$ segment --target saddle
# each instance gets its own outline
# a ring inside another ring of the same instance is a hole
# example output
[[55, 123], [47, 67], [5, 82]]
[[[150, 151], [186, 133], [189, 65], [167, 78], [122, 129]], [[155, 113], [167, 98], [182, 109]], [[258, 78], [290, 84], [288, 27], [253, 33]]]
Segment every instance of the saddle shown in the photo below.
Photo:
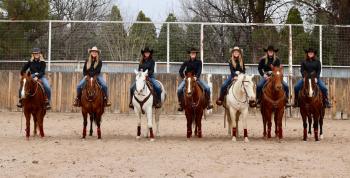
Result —
[[44, 94], [44, 95], [46, 99], [48, 97], [43, 85], [41, 80], [39, 79], [35, 82], [37, 82], [40, 87], [40, 88]]
[[[157, 98], [158, 100], [159, 98], [159, 101], [161, 96], [157, 96], [157, 95], [153, 86], [150, 80], [146, 80], [146, 84], [150, 91], [153, 97], [153, 106], [155, 106]], [[162, 89], [161, 87], [161, 91], [162, 93]]]

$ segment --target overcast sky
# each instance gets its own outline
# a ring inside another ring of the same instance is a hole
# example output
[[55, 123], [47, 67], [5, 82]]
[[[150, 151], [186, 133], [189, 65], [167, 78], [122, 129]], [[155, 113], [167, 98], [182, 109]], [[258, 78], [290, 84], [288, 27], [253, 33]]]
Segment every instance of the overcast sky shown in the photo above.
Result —
[[181, 0], [115, 0], [115, 4], [120, 8], [122, 15], [124, 21], [135, 21], [138, 13], [141, 9], [144, 12], [147, 17], [150, 17], [153, 22], [160, 22], [165, 21], [166, 18], [169, 13], [175, 13], [175, 15], [180, 16], [182, 15], [181, 4]]

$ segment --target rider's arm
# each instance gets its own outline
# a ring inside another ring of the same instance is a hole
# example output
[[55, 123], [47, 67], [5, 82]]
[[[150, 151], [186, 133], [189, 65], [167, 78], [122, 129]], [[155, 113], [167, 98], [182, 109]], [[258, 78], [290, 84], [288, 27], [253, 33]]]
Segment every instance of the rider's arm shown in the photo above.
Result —
[[265, 60], [263, 59], [261, 59], [258, 66], [258, 70], [260, 75], [263, 76], [264, 76], [264, 71], [263, 71]]
[[303, 60], [301, 63], [301, 66], [300, 71], [303, 78], [304, 78], [305, 64]]
[[147, 67], [148, 71], [148, 76], [152, 76], [154, 72], [155, 62], [154, 60], [150, 60], [150, 63], [148, 65], [150, 66]]
[[229, 62], [230, 71], [231, 73], [231, 77], [233, 77], [237, 76], [236, 71], [236, 70], [233, 66], [231, 62]]
[[95, 70], [95, 75], [99, 75], [101, 72], [102, 64], [102, 60], [100, 60], [99, 59], [98, 64]]
[[320, 61], [316, 60], [317, 62], [317, 69], [316, 70], [317, 78], [320, 77], [321, 69], [321, 65]]
[[241, 66], [242, 68], [242, 73], [245, 73], [246, 71], [245, 67], [245, 63], [243, 61], [243, 66]]
[[85, 62], [83, 68], [83, 76], [86, 76], [87, 74], [86, 66], [87, 62]]
[[37, 75], [35, 75], [39, 78], [41, 78], [44, 74], [45, 76], [45, 72], [46, 64], [44, 61], [41, 61], [40, 64], [41, 65]]
[[185, 78], [184, 71], [187, 65], [187, 63], [188, 62], [184, 61], [180, 68], [179, 73], [182, 79]]
[[23, 67], [22, 66], [21, 73], [25, 73], [26, 71], [30, 66], [30, 60], [28, 60], [28, 61]]
[[202, 70], [202, 61], [201, 60], [197, 60], [199, 61], [198, 64], [199, 65], [196, 72], [196, 76], [199, 80]]

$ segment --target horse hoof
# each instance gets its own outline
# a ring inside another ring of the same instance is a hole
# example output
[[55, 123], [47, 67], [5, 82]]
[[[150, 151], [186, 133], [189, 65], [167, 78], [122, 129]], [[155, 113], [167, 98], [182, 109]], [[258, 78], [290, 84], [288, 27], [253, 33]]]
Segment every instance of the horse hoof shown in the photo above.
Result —
[[323, 134], [321, 135], [320, 136], [320, 140], [323, 140], [324, 138]]
[[249, 141], [248, 137], [245, 137], [244, 140], [245, 143], [248, 143]]
[[142, 138], [140, 136], [136, 136], [136, 139], [140, 140], [138, 139]]
[[232, 137], [232, 142], [236, 142], [236, 140], [237, 142], [236, 137]]
[[153, 142], [156, 140], [153, 138], [151, 138], [150, 141]]

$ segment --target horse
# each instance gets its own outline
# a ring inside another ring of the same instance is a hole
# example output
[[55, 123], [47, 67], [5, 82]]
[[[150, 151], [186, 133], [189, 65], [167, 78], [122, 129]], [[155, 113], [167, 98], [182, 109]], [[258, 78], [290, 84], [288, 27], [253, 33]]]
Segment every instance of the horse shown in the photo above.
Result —
[[201, 122], [204, 111], [208, 104], [205, 97], [204, 91], [197, 82], [193, 73], [191, 72], [187, 72], [185, 79], [185, 89], [183, 103], [184, 108], [187, 121], [187, 138], [190, 138], [192, 135], [192, 123], [195, 127], [195, 134], [198, 138], [202, 138], [202, 135]]
[[230, 135], [232, 128], [232, 141], [236, 143], [237, 128], [239, 119], [241, 118], [243, 122], [244, 134], [244, 142], [249, 142], [247, 128], [247, 119], [249, 104], [253, 103], [256, 99], [256, 95], [254, 91], [253, 75], [251, 76], [247, 76], [242, 73], [237, 76], [237, 80], [230, 86], [228, 90], [228, 94], [225, 98], [225, 116], [227, 116], [227, 120], [229, 125], [228, 131]]
[[[283, 89], [282, 80], [283, 82], [283, 72], [282, 68], [276, 67], [274, 67], [272, 71], [271, 75], [267, 81], [262, 92], [261, 108], [261, 112], [263, 120], [263, 130], [264, 128], [263, 134], [264, 138], [271, 138], [271, 131], [272, 123], [271, 119], [273, 113], [274, 115], [275, 129], [275, 133], [277, 137], [281, 140], [283, 137], [282, 120], [284, 113], [284, 109], [286, 104], [285, 97], [285, 92]], [[268, 127], [267, 132], [266, 131], [266, 127]]]
[[[141, 118], [142, 114], [146, 114], [147, 120], [147, 124], [149, 131], [150, 136], [149, 134], [150, 141], [154, 141], [155, 137], [153, 131], [153, 111], [154, 97], [151, 90], [149, 85], [147, 83], [148, 70], [144, 71], [145, 72], [135, 70], [136, 78], [136, 89], [134, 93], [133, 92], [132, 102], [134, 107], [134, 111], [138, 117], [139, 119], [137, 125], [137, 134], [136, 139], [140, 139], [141, 133]], [[156, 129], [156, 136], [159, 136], [159, 125], [160, 109], [162, 108], [155, 108], [155, 114], [154, 112], [155, 117]], [[161, 104], [163, 105], [165, 101], [166, 97], [166, 92], [162, 83], [158, 81], [156, 81], [160, 84], [162, 92], [161, 93]], [[146, 137], [148, 137], [148, 133], [147, 131]]]
[[89, 113], [90, 119], [90, 135], [91, 137], [93, 132], [92, 129], [92, 124], [94, 121], [97, 126], [97, 133], [98, 139], [101, 139], [101, 128], [100, 128], [103, 112], [104, 114], [104, 105], [103, 92], [97, 81], [97, 77], [96, 76], [92, 77], [87, 75], [85, 79], [86, 83], [82, 91], [81, 100], [82, 113], [84, 121], [83, 122], [83, 131], [82, 138], [85, 139], [86, 137], [87, 117]]
[[45, 99], [46, 95], [45, 95], [43, 86], [40, 82], [33, 79], [30, 72], [24, 73], [25, 72], [21, 73], [21, 78], [20, 83], [21, 89], [20, 96], [22, 100], [23, 104], [23, 110], [26, 120], [26, 138], [29, 139], [30, 133], [30, 121], [31, 115], [33, 116], [34, 124], [34, 129], [33, 133], [35, 137], [37, 134], [37, 124], [39, 127], [40, 136], [43, 137], [45, 136], [43, 126], [43, 122], [46, 112]]
[[304, 81], [303, 86], [300, 92], [299, 91], [300, 111], [303, 121], [303, 140], [307, 142], [307, 120], [308, 118], [309, 126], [309, 134], [311, 134], [311, 126], [313, 120], [313, 124], [315, 141], [319, 141], [318, 128], [319, 125], [320, 127], [320, 139], [323, 139], [323, 121], [325, 113], [325, 107], [323, 101], [323, 95], [316, 82], [316, 73], [314, 72], [309, 75], [305, 72], [304, 75]]

